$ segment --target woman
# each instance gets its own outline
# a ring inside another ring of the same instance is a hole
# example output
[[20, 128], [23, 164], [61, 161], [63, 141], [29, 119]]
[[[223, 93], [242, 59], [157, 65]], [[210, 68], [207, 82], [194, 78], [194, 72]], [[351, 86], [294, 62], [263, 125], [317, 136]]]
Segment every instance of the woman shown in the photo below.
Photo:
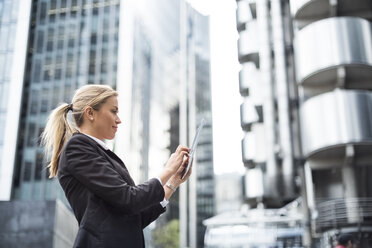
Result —
[[[57, 176], [79, 224], [79, 230], [73, 247], [128, 247], [132, 248], [144, 247], [143, 229], [165, 211], [165, 206], [175, 189], [189, 177], [191, 172], [182, 180], [181, 175], [187, 164], [189, 148], [181, 146], [172, 154], [158, 178], [153, 178], [142, 184], [136, 186], [122, 160], [106, 147], [102, 139], [114, 139], [118, 126], [121, 122], [118, 116], [118, 109], [117, 92], [108, 86], [98, 85], [86, 85], [77, 90], [70, 104], [63, 104], [52, 111], [42, 136], [42, 140], [47, 152], [51, 157], [51, 161], [49, 165], [50, 177]], [[71, 111], [75, 125], [70, 124], [67, 117], [68, 111]]]

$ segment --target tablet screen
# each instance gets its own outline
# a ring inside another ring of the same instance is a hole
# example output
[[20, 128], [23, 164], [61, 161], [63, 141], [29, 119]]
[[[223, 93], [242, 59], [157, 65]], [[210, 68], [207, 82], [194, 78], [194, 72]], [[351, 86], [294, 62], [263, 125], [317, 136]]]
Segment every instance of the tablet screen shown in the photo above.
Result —
[[196, 152], [196, 149], [197, 147], [200, 134], [205, 122], [204, 118], [203, 118], [195, 134], [192, 145], [191, 144], [189, 155], [189, 159], [188, 164], [182, 177], [182, 180], [188, 172], [190, 168], [193, 161], [194, 156]]

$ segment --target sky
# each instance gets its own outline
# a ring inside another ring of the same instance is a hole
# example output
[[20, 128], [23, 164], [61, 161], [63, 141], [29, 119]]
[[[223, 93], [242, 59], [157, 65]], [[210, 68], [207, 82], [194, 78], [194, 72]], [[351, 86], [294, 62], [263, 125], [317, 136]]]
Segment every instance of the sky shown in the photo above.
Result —
[[243, 137], [243, 132], [240, 125], [240, 105], [242, 101], [239, 91], [239, 73], [240, 67], [237, 56], [237, 47], [238, 33], [236, 29], [236, 21], [235, 17], [236, 9], [236, 2], [232, 0], [189, 0], [190, 4], [202, 14], [209, 15], [210, 19], [211, 72], [212, 98], [213, 131], [214, 167], [215, 174], [220, 174], [232, 172], [236, 172], [243, 173], [244, 169], [241, 152], [241, 141]]

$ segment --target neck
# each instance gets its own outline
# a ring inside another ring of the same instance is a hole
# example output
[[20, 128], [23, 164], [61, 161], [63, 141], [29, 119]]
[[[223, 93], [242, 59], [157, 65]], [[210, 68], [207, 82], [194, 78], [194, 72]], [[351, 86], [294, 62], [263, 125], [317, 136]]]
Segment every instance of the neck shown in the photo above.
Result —
[[103, 140], [103, 138], [102, 138], [98, 135], [94, 131], [92, 128], [86, 127], [80, 127], [80, 132], [94, 137], [98, 139]]

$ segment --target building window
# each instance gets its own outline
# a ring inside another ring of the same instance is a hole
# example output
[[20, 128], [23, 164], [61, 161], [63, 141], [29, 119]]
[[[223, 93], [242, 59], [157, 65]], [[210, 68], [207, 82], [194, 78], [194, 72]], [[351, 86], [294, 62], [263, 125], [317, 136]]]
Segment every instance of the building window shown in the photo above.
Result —
[[28, 128], [27, 140], [27, 144], [29, 147], [33, 147], [36, 144], [35, 139], [35, 124], [33, 123], [29, 123]]
[[59, 26], [58, 30], [58, 34], [57, 49], [59, 50], [63, 49], [64, 44], [65, 34], [64, 35], [65, 28], [63, 26]]
[[25, 162], [24, 165], [23, 180], [24, 181], [28, 182], [29, 181], [31, 180], [31, 175], [32, 163], [30, 162]]
[[54, 33], [54, 29], [50, 28], [48, 30], [47, 48], [47, 51], [52, 51], [53, 49], [53, 45]]
[[40, 7], [39, 18], [40, 23], [44, 24], [47, 12], [47, 10], [46, 3], [44, 2], [42, 2]]
[[40, 111], [41, 113], [45, 113], [48, 112], [48, 100], [46, 99], [42, 99], [41, 102]]
[[44, 172], [45, 174], [45, 170], [42, 168], [44, 167], [43, 164], [43, 154], [39, 152], [37, 152], [36, 160], [35, 173], [35, 180], [41, 180], [43, 177]]
[[44, 39], [44, 35], [43, 31], [39, 31], [37, 32], [36, 45], [36, 51], [37, 53], [41, 53], [43, 49]]

